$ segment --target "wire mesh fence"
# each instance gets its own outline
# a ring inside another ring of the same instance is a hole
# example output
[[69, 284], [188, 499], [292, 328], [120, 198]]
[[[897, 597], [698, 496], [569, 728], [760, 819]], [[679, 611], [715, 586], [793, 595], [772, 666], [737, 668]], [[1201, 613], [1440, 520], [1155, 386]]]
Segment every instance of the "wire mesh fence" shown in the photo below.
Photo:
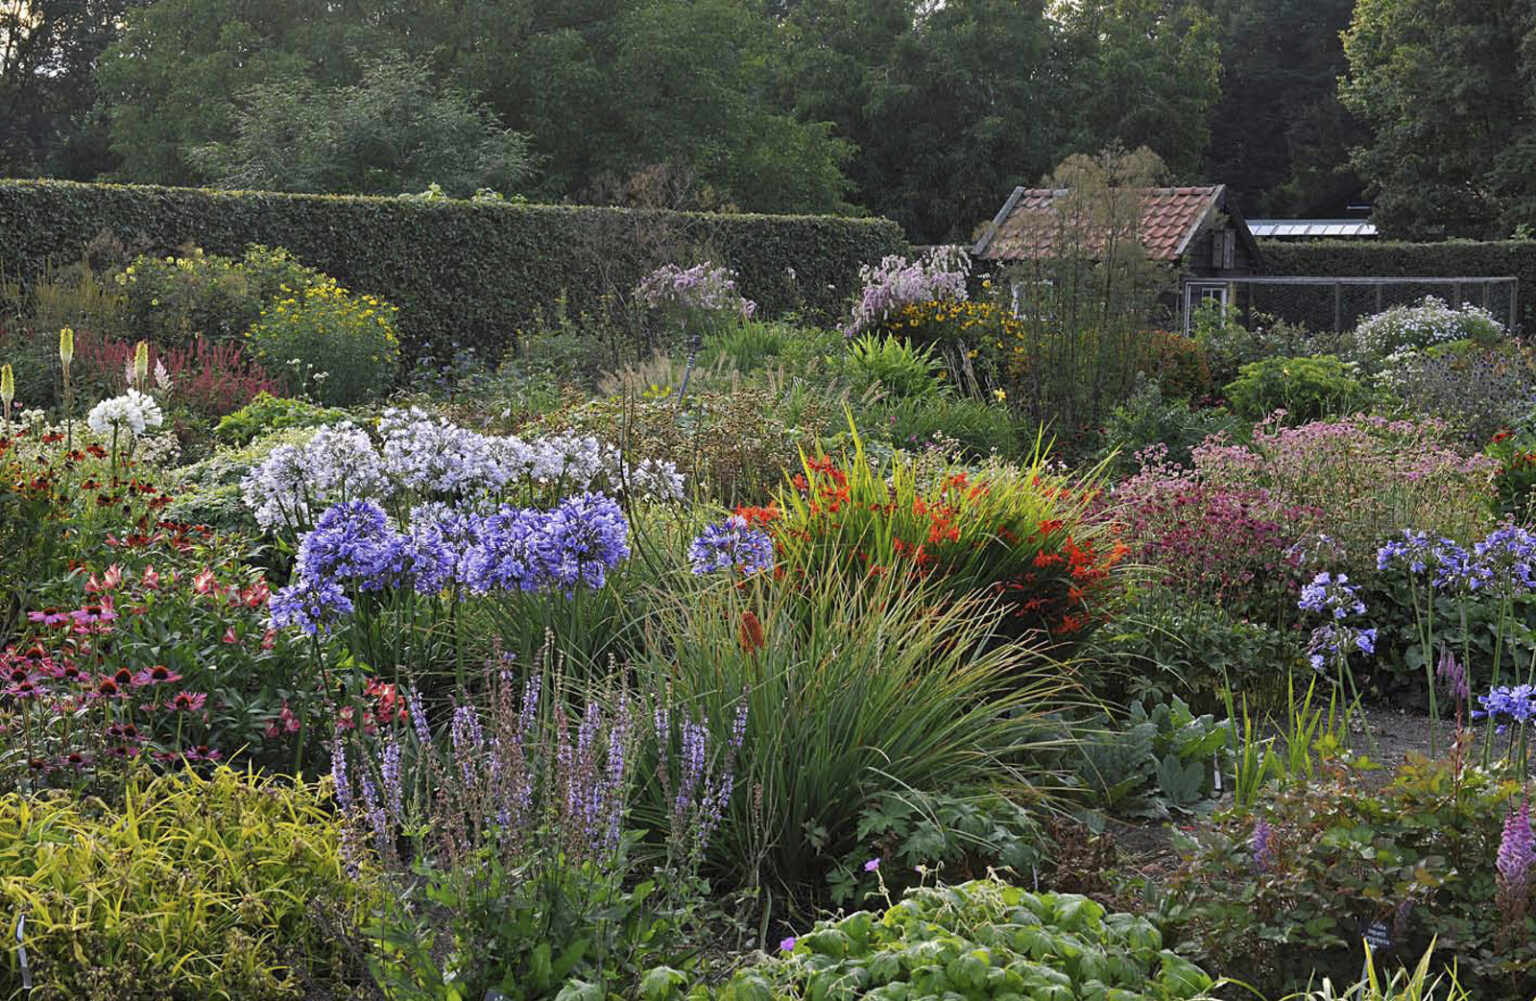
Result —
[[1429, 295], [1452, 305], [1470, 304], [1486, 310], [1513, 333], [1518, 332], [1518, 280], [1513, 277], [1318, 277], [1278, 276], [1210, 279], [1186, 278], [1182, 292], [1182, 311], [1185, 333], [1190, 333], [1194, 311], [1207, 304], [1223, 305], [1246, 325], [1279, 320], [1298, 325], [1314, 333], [1341, 333], [1353, 329], [1362, 319], [1392, 306], [1417, 304]]

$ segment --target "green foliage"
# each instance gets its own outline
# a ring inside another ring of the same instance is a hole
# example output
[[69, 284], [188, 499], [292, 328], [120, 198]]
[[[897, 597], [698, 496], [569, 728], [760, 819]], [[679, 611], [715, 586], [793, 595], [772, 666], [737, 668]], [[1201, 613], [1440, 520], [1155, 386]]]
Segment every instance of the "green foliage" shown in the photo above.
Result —
[[934, 357], [935, 346], [931, 343], [918, 348], [907, 340], [896, 337], [865, 334], [848, 344], [846, 364], [855, 389], [861, 391], [877, 384], [887, 393], [899, 399], [923, 398], [939, 391], [938, 376], [943, 364]]
[[297, 259], [354, 289], [386, 298], [401, 307], [401, 330], [407, 356], [429, 353], [449, 359], [458, 347], [475, 347], [484, 358], [500, 357], [516, 331], [565, 291], [573, 314], [597, 306], [604, 293], [625, 293], [656, 266], [688, 257], [688, 248], [710, 246], [712, 259], [739, 272], [741, 290], [768, 316], [797, 308], [827, 319], [840, 318], [860, 263], [907, 249], [899, 229], [882, 220], [694, 214], [657, 211], [450, 201], [431, 202], [21, 181], [0, 183], [0, 229], [8, 264], [28, 282], [50, 261], [73, 261], [101, 231], [114, 232], [127, 243], [153, 246], [160, 255], [191, 240], [212, 254], [240, 253], [252, 242], [288, 248]]
[[121, 329], [93, 329], [94, 333], [132, 340], [147, 340], [164, 347], [187, 345], [198, 336], [214, 341], [236, 340], [259, 319], [265, 306], [286, 290], [303, 290], [324, 282], [324, 275], [302, 265], [286, 251], [251, 244], [240, 259], [209, 255], [194, 245], [163, 257], [141, 254], [111, 278], [126, 296]]
[[1088, 898], [1071, 894], [1033, 894], [993, 878], [955, 885], [917, 888], [882, 914], [858, 912], [841, 919], [824, 921], [796, 938], [789, 954], [739, 971], [729, 982], [707, 995], [721, 1001], [787, 1001], [792, 998], [867, 999], [874, 1001], [920, 1001], [941, 998], [969, 1001], [1018, 998], [1051, 999], [1101, 997], [1118, 1001], [1172, 1001], [1205, 998], [1214, 981], [1192, 963], [1165, 948], [1157, 928], [1143, 917], [1111, 912]]
[[297, 428], [311, 428], [339, 422], [347, 418], [346, 411], [322, 407], [304, 400], [261, 393], [240, 409], [221, 418], [214, 429], [214, 436], [223, 444], [237, 447], [247, 445], [255, 438], [269, 432]]
[[1123, 720], [1111, 717], [1060, 725], [1062, 738], [1070, 732], [1083, 738], [1079, 744], [1068, 740], [1059, 760], [1067, 772], [1067, 784], [1078, 791], [1085, 804], [1120, 817], [1167, 817], [1172, 813], [1189, 814], [1208, 807], [1219, 791], [1217, 774], [1225, 769], [1227, 748], [1231, 742], [1231, 724], [1207, 714], [1196, 717], [1183, 700], [1175, 696], [1169, 702], [1153, 704], [1149, 710], [1140, 699], [1133, 702]]
[[308, 393], [324, 405], [350, 405], [372, 401], [382, 396], [393, 380], [399, 361], [399, 345], [395, 323], [398, 309], [370, 295], [354, 295], [330, 279], [299, 289], [287, 289], [287, 296], [273, 301], [245, 334], [254, 356], [296, 393]]
[[317, 193], [336, 192], [389, 195], [421, 190], [429, 185], [451, 197], [467, 198], [483, 187], [510, 194], [522, 190], [533, 177], [535, 161], [527, 137], [501, 127], [494, 112], [462, 92], [435, 87], [426, 68], [397, 57], [366, 66], [358, 83], [339, 87], [319, 87], [305, 77], [262, 84], [240, 96], [245, 106], [234, 113], [234, 138], [187, 150], [188, 159], [219, 187]]
[[[1412, 956], [1437, 943], [1436, 967], [1457, 959], [1463, 984], [1477, 997], [1526, 997], [1535, 987], [1530, 916], [1510, 934], [1495, 900], [1495, 862], [1506, 812], [1518, 805], [1521, 785], [1516, 775], [1469, 766], [1464, 757], [1434, 761], [1412, 756], [1385, 785], [1369, 780], [1362, 767], [1334, 765], [1325, 780], [1283, 788], [1253, 811], [1230, 810], [1186, 847], [1186, 861], [1172, 880], [1167, 910], [1181, 941], [1218, 969], [1230, 970], [1258, 989], [1273, 993], [1304, 986], [1307, 977], [1327, 975], [1341, 982], [1358, 978], [1361, 969], [1360, 934], [1373, 921], [1387, 924], [1397, 950]], [[1268, 864], [1254, 865], [1251, 834], [1259, 816], [1270, 825]]]
[[[1531, 57], [1523, 42], [1531, 27], [1529, 11], [1497, 4], [1447, 7], [1432, 0], [1368, 0], [1357, 5], [1343, 42], [1350, 69], [1339, 85], [1342, 101], [1369, 130], [1369, 140], [1354, 153], [1354, 164], [1373, 191], [1372, 216], [1388, 235], [1420, 239], [1463, 237], [1482, 239], [1505, 236], [1536, 221], [1529, 179], [1533, 147], [1525, 97], [1507, 85], [1531, 72]], [[1476, 125], [1455, 109], [1478, 108]]]
[[1136, 455], [1149, 447], [1161, 444], [1167, 448], [1166, 461], [1186, 468], [1191, 466], [1191, 450], [1211, 435], [1236, 433], [1242, 424], [1223, 408], [1196, 408], [1183, 400], [1166, 398], [1156, 382], [1143, 380], [1138, 382], [1135, 392], [1112, 412], [1105, 423], [1101, 456], [1108, 459], [1113, 452], [1114, 469], [1122, 473], [1133, 473], [1138, 467]]
[[881, 400], [858, 410], [859, 430], [871, 439], [886, 442], [892, 447], [913, 450], [932, 445], [956, 449], [966, 460], [984, 460], [994, 455], [1007, 460], [1018, 460], [1025, 452], [1022, 429], [1006, 407], [949, 393], [939, 393], [913, 399]]
[[1153, 587], [1143, 592], [1094, 638], [1092, 660], [1096, 667], [1093, 687], [1103, 695], [1160, 701], [1177, 695], [1199, 706], [1215, 708], [1226, 691], [1267, 701], [1278, 693], [1289, 667], [1299, 666], [1300, 652], [1292, 638], [1271, 624], [1239, 618], [1219, 606]]
[[[857, 831], [859, 846], [843, 859], [832, 876], [832, 900], [840, 905], [867, 900], [882, 890], [899, 891], [917, 883], [924, 874], [941, 873], [948, 879], [975, 877], [999, 866], [1022, 876], [1040, 861], [1045, 839], [1035, 812], [995, 792], [965, 796], [942, 791], [930, 794], [893, 790], [876, 795], [860, 816]], [[880, 860], [880, 866], [872, 872], [865, 868], [872, 855]]]
[[1340, 991], [1327, 978], [1322, 985], [1287, 997], [1282, 1001], [1436, 1001], [1442, 997], [1446, 1001], [1474, 1001], [1473, 997], [1460, 985], [1455, 969], [1445, 972], [1431, 979], [1430, 974], [1435, 948], [1432, 943], [1411, 971], [1400, 966], [1387, 973], [1382, 969], [1379, 957], [1370, 954], [1363, 979]]
[[[889, 578], [860, 587], [836, 574], [820, 574], [793, 588], [756, 576], [741, 590], [723, 577], [684, 587], [684, 574], [660, 582], [649, 600], [641, 650], [631, 661], [642, 689], [672, 690], [678, 705], [717, 728], [728, 728], [743, 692], [750, 709], [735, 787], [743, 790], [709, 847], [712, 867], [775, 894], [814, 891], [860, 844], [858, 825], [866, 807], [885, 793], [924, 795], [1007, 784], [1021, 797], [1031, 796], [1036, 777], [1010, 763], [1009, 755], [1028, 745], [1019, 732], [1021, 723], [1060, 709], [1073, 682], [1057, 663], [1019, 644], [989, 644], [1000, 628], [1001, 610], [977, 599], [935, 601], [933, 589]], [[658, 783], [645, 787], [635, 815], [661, 827], [670, 808]], [[746, 612], [762, 625], [762, 644], [742, 641]]]
[[1203, 348], [1198, 340], [1161, 330], [1153, 330], [1148, 333], [1148, 359], [1145, 371], [1171, 399], [1199, 401], [1208, 395], [1212, 387], [1211, 370]]
[[244, 445], [219, 447], [208, 457], [177, 469], [170, 475], [176, 491], [175, 501], [166, 509], [166, 517], [179, 522], [206, 525], [222, 533], [244, 532], [255, 536], [259, 530], [251, 513], [242, 500], [240, 480], [280, 444], [301, 444], [309, 438], [309, 429], [303, 426], [256, 435]]
[[[313, 989], [344, 989], [354, 972], [347, 952], [310, 912], [315, 905], [345, 924], [357, 920], [370, 904], [369, 875], [353, 878], [342, 855], [338, 820], [314, 788], [264, 780], [222, 767], [206, 778], [191, 772], [129, 782], [121, 805], [75, 800], [64, 793], [32, 797], [13, 793], [0, 799], [0, 886], [9, 931], [16, 915], [26, 914], [24, 941], [38, 998], [92, 997], [125, 1000], [147, 997], [198, 997], [231, 1000], [309, 997]], [[8, 995], [22, 991], [17, 951], [9, 942], [0, 961], [0, 989]]]
[[1223, 389], [1235, 413], [1249, 420], [1260, 420], [1277, 410], [1285, 410], [1287, 423], [1303, 423], [1329, 417], [1344, 416], [1366, 409], [1370, 401], [1369, 392], [1353, 376], [1349, 367], [1334, 356], [1314, 357], [1274, 357], [1243, 365], [1236, 380]]

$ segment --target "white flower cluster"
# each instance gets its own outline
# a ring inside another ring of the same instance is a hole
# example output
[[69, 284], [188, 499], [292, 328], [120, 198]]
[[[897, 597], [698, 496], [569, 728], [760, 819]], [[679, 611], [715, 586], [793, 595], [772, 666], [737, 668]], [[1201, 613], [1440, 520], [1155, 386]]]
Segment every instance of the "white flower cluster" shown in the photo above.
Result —
[[347, 423], [320, 430], [306, 445], [281, 445], [242, 480], [243, 498], [263, 528], [308, 526], [312, 514], [340, 501], [369, 497], [382, 500], [403, 492], [431, 501], [451, 500], [460, 505], [495, 507], [504, 492], [519, 485], [556, 489], [563, 495], [601, 489], [669, 501], [684, 498], [683, 478], [673, 463], [649, 460], [627, 464], [618, 449], [591, 436], [566, 433], [528, 440], [512, 436], [492, 436], [465, 429], [419, 409], [387, 409], [381, 420], [382, 453], [375, 450], [367, 434]]
[[103, 439], [110, 439], [114, 432], [121, 434], [126, 433], [135, 437], [142, 436], [149, 430], [160, 427], [163, 422], [163, 414], [158, 404], [152, 397], [130, 388], [124, 395], [101, 401], [89, 412], [86, 423], [90, 430]]
[[242, 498], [264, 530], [284, 526], [294, 529], [310, 525], [315, 514], [343, 500], [385, 496], [390, 490], [378, 455], [367, 433], [347, 422], [319, 429], [306, 443], [280, 445], [259, 465], [251, 469], [241, 481]]
[[1395, 306], [1362, 320], [1355, 330], [1356, 346], [1360, 353], [1376, 357], [1386, 357], [1406, 349], [1423, 348], [1464, 339], [1473, 339], [1488, 342], [1504, 336], [1506, 328], [1489, 311], [1469, 304], [1456, 308], [1433, 296], [1427, 296], [1420, 303], [1410, 306]]

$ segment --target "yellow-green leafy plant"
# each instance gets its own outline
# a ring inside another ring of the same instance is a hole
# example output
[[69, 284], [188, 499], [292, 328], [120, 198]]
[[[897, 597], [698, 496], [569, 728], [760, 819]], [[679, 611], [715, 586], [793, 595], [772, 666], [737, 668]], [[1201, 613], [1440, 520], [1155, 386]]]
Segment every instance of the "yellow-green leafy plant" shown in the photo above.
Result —
[[388, 388], [399, 362], [399, 344], [396, 328], [397, 307], [370, 295], [355, 295], [329, 278], [301, 289], [284, 288], [283, 296], [267, 306], [246, 336], [256, 357], [268, 371], [285, 381], [291, 393], [306, 393], [325, 406], [346, 406], [379, 397]]
[[[315, 916], [318, 903], [340, 927], [355, 921], [369, 906], [368, 878], [353, 879], [343, 858], [340, 824], [318, 789], [221, 768], [206, 777], [191, 772], [130, 780], [119, 805], [62, 794], [0, 796], [0, 900], [8, 939], [0, 960], [0, 996], [15, 997], [23, 989], [23, 948], [34, 999], [206, 998], [242, 1001], [313, 996], [312, 991], [344, 987], [352, 978], [351, 957]], [[19, 944], [13, 934], [24, 916]]]

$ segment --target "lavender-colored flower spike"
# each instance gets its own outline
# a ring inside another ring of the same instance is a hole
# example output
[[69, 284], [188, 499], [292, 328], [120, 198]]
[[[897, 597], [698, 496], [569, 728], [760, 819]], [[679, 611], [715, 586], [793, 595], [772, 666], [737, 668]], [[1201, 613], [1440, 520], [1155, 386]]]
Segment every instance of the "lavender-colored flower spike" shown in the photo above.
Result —
[[353, 807], [352, 791], [347, 771], [346, 752], [344, 742], [338, 737], [333, 744], [332, 755], [332, 775], [335, 788], [335, 796], [339, 810], [343, 813], [350, 813]]
[[1465, 670], [1447, 647], [1442, 647], [1435, 675], [1445, 682], [1448, 691], [1458, 703], [1464, 703], [1471, 697]]
[[1506, 817], [1496, 861], [1497, 904], [1504, 918], [1506, 928], [1522, 928], [1531, 893], [1531, 869], [1536, 860], [1530, 817], [1529, 800], [1524, 800], [1518, 810], [1512, 810]]
[[1252, 861], [1255, 869], [1260, 872], [1267, 872], [1272, 862], [1272, 857], [1270, 845], [1272, 830], [1267, 820], [1261, 817], [1255, 823], [1250, 843]]

